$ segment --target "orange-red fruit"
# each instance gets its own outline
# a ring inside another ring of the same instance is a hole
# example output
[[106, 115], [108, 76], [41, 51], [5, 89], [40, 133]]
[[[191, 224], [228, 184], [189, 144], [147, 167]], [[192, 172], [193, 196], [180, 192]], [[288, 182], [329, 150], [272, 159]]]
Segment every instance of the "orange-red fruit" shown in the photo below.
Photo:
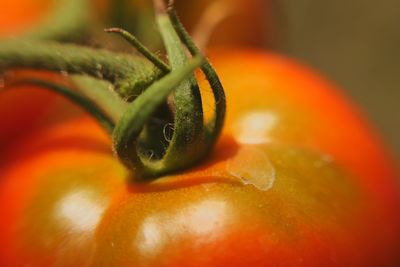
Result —
[[[226, 124], [221, 138], [211, 155], [195, 168], [148, 183], [133, 183], [133, 178], [111, 154], [109, 138], [90, 120], [83, 118], [50, 128], [26, 138], [24, 143], [9, 150], [9, 160], [0, 167], [1, 182], [0, 189], [0, 238], [2, 242], [0, 253], [0, 266], [276, 266], [293, 267], [342, 266], [379, 267], [400, 266], [399, 249], [400, 243], [399, 192], [393, 166], [379, 139], [351, 103], [331, 84], [309, 69], [284, 57], [257, 51], [232, 51], [214, 51], [212, 59], [226, 89], [228, 109]], [[212, 104], [209, 89], [203, 84], [203, 95], [207, 106]]]

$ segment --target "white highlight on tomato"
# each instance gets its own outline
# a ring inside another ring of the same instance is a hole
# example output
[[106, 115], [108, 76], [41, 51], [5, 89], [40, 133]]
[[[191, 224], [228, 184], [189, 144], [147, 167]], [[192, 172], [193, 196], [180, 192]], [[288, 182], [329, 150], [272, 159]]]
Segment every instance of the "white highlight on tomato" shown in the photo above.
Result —
[[193, 235], [197, 243], [201, 243], [213, 240], [215, 238], [214, 234], [220, 232], [219, 229], [223, 228], [227, 221], [227, 218], [230, 213], [226, 203], [227, 202], [216, 200], [207, 200], [196, 203], [178, 210], [174, 214], [170, 215], [159, 213], [149, 217], [145, 220], [139, 228], [137, 239], [134, 243], [138, 245], [142, 255], [146, 255], [152, 257], [158, 254], [165, 246], [172, 245], [166, 243], [175, 240], [179, 242], [187, 236], [188, 240], [193, 240]]
[[269, 135], [271, 130], [276, 124], [277, 120], [277, 116], [273, 113], [269, 111], [254, 111], [256, 112], [247, 113], [241, 116], [233, 125], [233, 131], [235, 138], [239, 143], [246, 144], [261, 144], [266, 143], [270, 141], [270, 137]]
[[74, 232], [80, 233], [93, 231], [96, 227], [101, 218], [102, 214], [103, 214], [105, 205], [102, 205], [100, 200], [103, 199], [91, 190], [80, 190], [78, 191], [74, 191], [67, 195], [62, 199], [59, 202], [55, 209], [56, 215], [68, 228]]
[[166, 239], [166, 233], [163, 232], [163, 227], [161, 222], [162, 217], [161, 219], [159, 216], [150, 217], [145, 220], [141, 226], [141, 229], [139, 230], [139, 234], [137, 238], [138, 242], [133, 243], [139, 245], [139, 249], [143, 255], [153, 256], [152, 254], [158, 253], [163, 247], [165, 243]]

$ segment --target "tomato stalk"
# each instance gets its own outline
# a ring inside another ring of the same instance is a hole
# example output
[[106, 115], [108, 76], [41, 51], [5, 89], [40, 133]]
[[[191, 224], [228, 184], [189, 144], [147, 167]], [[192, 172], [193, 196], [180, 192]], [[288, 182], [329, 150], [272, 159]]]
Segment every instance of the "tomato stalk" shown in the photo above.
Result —
[[71, 74], [75, 74], [88, 75], [99, 79], [106, 80], [116, 85], [117, 91], [124, 98], [128, 98], [139, 94], [161, 74], [156, 68], [140, 57], [126, 54], [116, 53], [101, 49], [96, 49], [70, 44], [63, 44], [51, 41], [25, 40], [6, 40], [0, 42], [0, 69], [23, 68], [29, 68], [56, 71]]
[[[215, 100], [215, 107], [216, 111], [213, 118], [211, 120], [206, 126], [207, 131], [205, 137], [207, 141], [206, 142], [208, 145], [206, 153], [213, 147], [217, 139], [221, 132], [224, 123], [226, 107], [226, 103], [224, 90], [221, 82], [215, 70], [212, 66], [209, 61], [206, 61], [201, 67], [202, 70], [209, 83], [213, 93]], [[182, 42], [183, 42], [188, 49], [192, 55], [201, 54], [201, 52], [185, 29], [178, 17], [178, 16], [174, 7], [173, 0], [170, 0], [168, 8], [168, 14], [171, 21]]]
[[[29, 79], [20, 82], [39, 84], [67, 97], [88, 111], [112, 135], [114, 151], [124, 165], [135, 172], [135, 178], [158, 176], [189, 167], [202, 159], [210, 150], [220, 133], [225, 115], [225, 98], [222, 86], [215, 72], [209, 63], [205, 60], [184, 29], [173, 10], [172, 4], [167, 8], [162, 1], [155, 1], [157, 20], [166, 48], [169, 60], [169, 66], [146, 48], [133, 36], [126, 31], [116, 28], [106, 29], [107, 32], [117, 33], [129, 41], [145, 58], [74, 45], [48, 41], [28, 39], [0, 41], [0, 69], [21, 68], [34, 68], [88, 76], [111, 83], [120, 97], [121, 107], [115, 108], [124, 114], [108, 115], [102, 105], [106, 103], [90, 97], [90, 91], [87, 87], [82, 95], [67, 88], [44, 81]], [[213, 120], [204, 125], [204, 121], [200, 91], [193, 73], [194, 69], [201, 66], [215, 95], [216, 113]], [[184, 45], [191, 52], [193, 59], [188, 61]], [[165, 131], [171, 124], [174, 130], [169, 134]], [[94, 90], [103, 88], [91, 88]]]
[[153, 53], [149, 50], [134, 36], [127, 31], [119, 28], [109, 28], [104, 30], [106, 31], [104, 32], [115, 33], [120, 35], [125, 39], [133, 46], [144, 56], [163, 72], [167, 74], [170, 70], [169, 66], [161, 60]]
[[[199, 156], [203, 154], [203, 113], [202, 102], [199, 87], [193, 74], [189, 78], [178, 86], [174, 92], [173, 96], [168, 99], [169, 106], [174, 115], [173, 126], [173, 132], [171, 136], [167, 137], [170, 144], [165, 151], [163, 156], [162, 161], [167, 162], [173, 162], [172, 165], [188, 166], [193, 164]], [[167, 14], [164, 1], [155, 0], [154, 3], [156, 15], [156, 19], [161, 36], [165, 46], [168, 58], [172, 71], [177, 69], [188, 61], [186, 51], [179, 38]], [[186, 154], [185, 158], [178, 157], [181, 154]]]

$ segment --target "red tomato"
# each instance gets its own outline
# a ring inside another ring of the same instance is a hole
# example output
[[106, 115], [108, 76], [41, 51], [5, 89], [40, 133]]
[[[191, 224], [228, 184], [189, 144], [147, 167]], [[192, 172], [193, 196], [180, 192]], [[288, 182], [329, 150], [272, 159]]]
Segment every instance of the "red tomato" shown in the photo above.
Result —
[[[112, 155], [110, 139], [90, 120], [84, 118], [47, 129], [26, 138], [25, 142], [9, 151], [9, 161], [1, 166], [0, 209], [2, 216], [0, 223], [0, 266], [7, 266], [294, 266], [352, 266], [373, 267], [400, 266], [400, 238], [399, 191], [393, 167], [378, 138], [352, 105], [330, 84], [308, 69], [281, 56], [252, 51], [220, 51], [215, 54], [213, 62], [226, 89], [228, 109], [226, 125], [221, 139], [207, 160], [193, 169], [148, 183], [139, 184], [131, 182], [132, 177]], [[203, 85], [203, 93], [206, 103], [209, 90]]]

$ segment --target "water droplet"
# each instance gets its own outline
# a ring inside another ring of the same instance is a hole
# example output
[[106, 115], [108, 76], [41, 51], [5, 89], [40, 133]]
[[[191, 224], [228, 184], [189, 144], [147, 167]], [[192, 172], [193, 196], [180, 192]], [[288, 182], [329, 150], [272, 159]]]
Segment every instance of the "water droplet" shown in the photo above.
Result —
[[276, 172], [274, 167], [268, 157], [265, 151], [258, 146], [244, 146], [239, 149], [236, 155], [227, 162], [227, 169], [228, 173], [235, 177], [240, 179], [244, 184], [250, 184], [261, 190], [265, 191], [271, 189], [275, 181], [276, 176]]

